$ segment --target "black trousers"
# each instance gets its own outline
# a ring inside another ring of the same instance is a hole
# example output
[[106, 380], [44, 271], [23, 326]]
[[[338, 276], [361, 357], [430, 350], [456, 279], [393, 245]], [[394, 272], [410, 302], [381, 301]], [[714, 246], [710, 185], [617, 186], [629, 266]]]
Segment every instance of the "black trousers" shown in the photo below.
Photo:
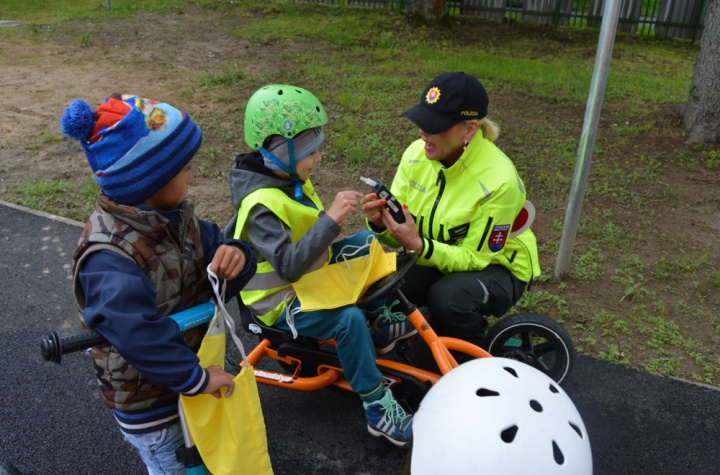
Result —
[[439, 335], [458, 338], [481, 345], [487, 323], [485, 316], [493, 315], [500, 318], [521, 298], [527, 284], [517, 278], [507, 269], [499, 265], [491, 265], [480, 271], [459, 272], [446, 275], [434, 268], [416, 265], [406, 275], [402, 290], [409, 300], [419, 306], [427, 306], [430, 311], [430, 323]]

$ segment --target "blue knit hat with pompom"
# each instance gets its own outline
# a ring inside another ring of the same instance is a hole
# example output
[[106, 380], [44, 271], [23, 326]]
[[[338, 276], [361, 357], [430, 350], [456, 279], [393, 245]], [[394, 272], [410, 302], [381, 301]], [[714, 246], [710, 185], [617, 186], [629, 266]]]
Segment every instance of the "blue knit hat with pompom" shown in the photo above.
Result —
[[185, 167], [200, 147], [202, 134], [189, 115], [167, 104], [142, 98], [137, 96], [113, 94], [94, 111], [86, 102], [76, 99], [66, 108], [60, 122], [61, 130], [65, 135], [78, 141], [82, 144], [96, 180], [106, 196], [121, 204], [135, 205], [143, 202], [159, 191]]

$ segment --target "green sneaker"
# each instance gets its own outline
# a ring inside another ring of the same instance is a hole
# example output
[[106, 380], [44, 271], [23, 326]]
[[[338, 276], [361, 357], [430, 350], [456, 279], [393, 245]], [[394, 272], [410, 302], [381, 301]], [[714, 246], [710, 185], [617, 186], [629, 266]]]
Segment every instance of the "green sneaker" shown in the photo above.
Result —
[[370, 434], [377, 437], [382, 436], [398, 447], [406, 447], [412, 438], [412, 424], [413, 416], [407, 413], [394, 398], [390, 390], [385, 390], [383, 397], [378, 400], [367, 403], [363, 402], [368, 423], [368, 430]]
[[400, 301], [395, 300], [392, 304], [383, 306], [372, 312], [367, 312], [370, 319], [375, 318], [371, 328], [371, 334], [377, 355], [383, 355], [393, 350], [396, 344], [417, 334], [417, 331], [404, 313], [400, 312], [394, 312], [390, 309]]

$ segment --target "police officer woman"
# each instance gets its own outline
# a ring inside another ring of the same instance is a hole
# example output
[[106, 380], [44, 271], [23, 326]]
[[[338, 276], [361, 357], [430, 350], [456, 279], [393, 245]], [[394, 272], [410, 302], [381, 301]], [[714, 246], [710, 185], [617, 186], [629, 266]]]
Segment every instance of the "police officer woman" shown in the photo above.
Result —
[[420, 255], [415, 267], [406, 276], [403, 292], [415, 305], [428, 307], [433, 327], [438, 334], [459, 338], [481, 345], [487, 323], [485, 316], [502, 316], [517, 302], [530, 282], [540, 274], [536, 238], [530, 229], [513, 230], [513, 225], [526, 203], [526, 190], [514, 164], [494, 143], [499, 134], [499, 127], [487, 118], [489, 99], [484, 87], [476, 78], [462, 72], [440, 74], [425, 88], [419, 103], [402, 114], [418, 126], [420, 138], [411, 144], [404, 153], [391, 186], [391, 192], [404, 205], [405, 223], [396, 222], [378, 197], [371, 193], [364, 196], [361, 203], [369, 228], [374, 231], [382, 242], [392, 247], [403, 247]]

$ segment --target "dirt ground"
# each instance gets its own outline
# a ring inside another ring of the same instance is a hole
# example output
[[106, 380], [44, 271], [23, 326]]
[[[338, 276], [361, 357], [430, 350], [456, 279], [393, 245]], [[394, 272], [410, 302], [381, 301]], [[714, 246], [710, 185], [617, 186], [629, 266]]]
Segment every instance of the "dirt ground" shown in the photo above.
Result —
[[[537, 282], [533, 288], [551, 311], [555, 301], [563, 301], [554, 309], [582, 352], [720, 386], [718, 373], [720, 340], [718, 315], [720, 280], [720, 214], [717, 171], [677, 160], [676, 149], [700, 157], [699, 149], [683, 145], [682, 125], [673, 107], [665, 107], [662, 127], [639, 134], [632, 142], [612, 140], [612, 125], [624, 120], [623, 112], [608, 106], [603, 112], [598, 139], [615, 158], [641, 148], [661, 162], [656, 186], [634, 190], [653, 202], [651, 210], [620, 201], [605, 202], [603, 194], [589, 194], [582, 208], [589, 211], [605, 207], [612, 211], [613, 223], [623, 232], [617, 236], [617, 252], [606, 252], [601, 276], [590, 281], [571, 277], [559, 283], [547, 278]], [[244, 100], [234, 102], [201, 92], [197, 77], [207, 71], [218, 71], [230, 64], [238, 64], [251, 75], [258, 60], [278, 58], [300, 45], [284, 42], [269, 42], [259, 45], [226, 33], [240, 24], [215, 10], [196, 10], [164, 15], [144, 15], [108, 20], [74, 20], [55, 27], [25, 27], [12, 35], [2, 35], [0, 82], [0, 199], [18, 202], [17, 184], [61, 180], [81, 189], [91, 178], [83, 151], [71, 153], [57, 131], [62, 110], [76, 97], [97, 105], [112, 92], [134, 93], [178, 105], [206, 122], [213, 113], [220, 113], [220, 120], [235, 121], [239, 131]], [[197, 183], [189, 192], [200, 216], [223, 224], [233, 214], [226, 177], [233, 151], [246, 149], [239, 132], [228, 141], [218, 130], [233, 129], [232, 123], [206, 134], [195, 168]], [[584, 105], [527, 104], [528, 98], [506, 93], [495, 100], [504, 104], [503, 122], [532, 126], [527, 110], [541, 106], [549, 123], [582, 124]], [[610, 279], [624, 262], [625, 253], [637, 254], [647, 272], [634, 279], [651, 298], [642, 304], [638, 292]], [[314, 172], [313, 181], [327, 205], [338, 190], [353, 186], [337, 168], [321, 167]], [[543, 209], [533, 227], [541, 245], [549, 239], [559, 240], [565, 209]], [[575, 253], [580, 256], [595, 246], [607, 246], [587, 233], [579, 233]], [[544, 274], [551, 276], [557, 255], [545, 249], [540, 256]], [[83, 204], [69, 199], [58, 211], [78, 217]], [[696, 262], [697, 268], [688, 272], [677, 269], [678, 262]], [[507, 144], [506, 152], [512, 157], [521, 152], [518, 145]], [[668, 261], [667, 276], [660, 276], [658, 264]], [[525, 177], [529, 191], [538, 176]], [[353, 221], [348, 231], [359, 228], [359, 221]], [[81, 41], [84, 33], [89, 33], [87, 46]], [[664, 316], [661, 321], [651, 318], [654, 313]], [[672, 338], [677, 333], [682, 335], [680, 343]], [[557, 190], [565, 197], [570, 190]]]

